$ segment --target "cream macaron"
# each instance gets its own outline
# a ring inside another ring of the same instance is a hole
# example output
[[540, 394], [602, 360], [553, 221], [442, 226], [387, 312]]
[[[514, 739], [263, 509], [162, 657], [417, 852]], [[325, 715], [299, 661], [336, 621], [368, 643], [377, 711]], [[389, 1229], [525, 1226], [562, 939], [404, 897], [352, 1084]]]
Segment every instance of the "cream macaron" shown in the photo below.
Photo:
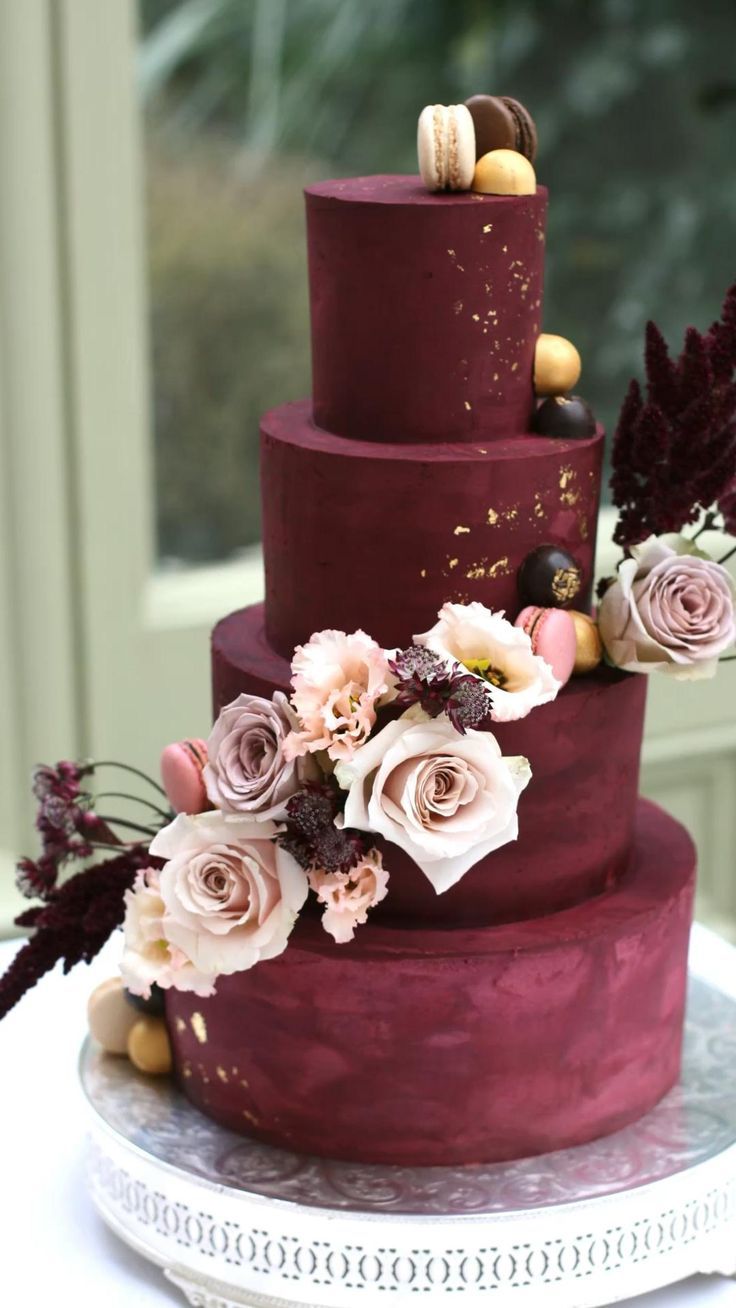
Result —
[[429, 191], [436, 192], [448, 189], [454, 191], [468, 190], [472, 183], [475, 166], [475, 130], [471, 113], [465, 105], [455, 105], [447, 106], [436, 104], [424, 108], [418, 119], [417, 142], [419, 169], [423, 183]]

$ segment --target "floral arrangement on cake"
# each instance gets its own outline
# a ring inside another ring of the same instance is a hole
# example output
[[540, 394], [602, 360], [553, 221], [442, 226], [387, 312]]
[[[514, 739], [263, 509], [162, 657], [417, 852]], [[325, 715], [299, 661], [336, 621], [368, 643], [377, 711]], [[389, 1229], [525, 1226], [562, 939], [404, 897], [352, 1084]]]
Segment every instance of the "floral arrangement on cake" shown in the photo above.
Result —
[[[109, 764], [61, 765], [37, 770], [34, 783], [43, 851], [38, 861], [22, 859], [17, 882], [25, 895], [41, 901], [17, 920], [35, 932], [0, 982], [0, 1014], [61, 957], [67, 967], [94, 956], [114, 927], [123, 924], [125, 940], [121, 968], [127, 991], [148, 998], [154, 986], [213, 994], [218, 976], [243, 971], [282, 952], [311, 891], [321, 911], [323, 927], [339, 943], [345, 943], [389, 892], [390, 849], [398, 845], [414, 860], [439, 894], [450, 888], [480, 859], [518, 836], [517, 800], [532, 776], [527, 758], [503, 756], [492, 724], [517, 719], [555, 698], [562, 684], [525, 630], [479, 604], [446, 603], [434, 625], [405, 649], [384, 650], [365, 632], [319, 631], [293, 654], [291, 698], [277, 690], [270, 700], [246, 693], [222, 709], [208, 738], [169, 745], [162, 754], [162, 787], [147, 777], [146, 823], [99, 814], [99, 804], [119, 791], [94, 795], [86, 783]], [[59, 884], [59, 872], [73, 861], [90, 859], [98, 848], [115, 855]]]

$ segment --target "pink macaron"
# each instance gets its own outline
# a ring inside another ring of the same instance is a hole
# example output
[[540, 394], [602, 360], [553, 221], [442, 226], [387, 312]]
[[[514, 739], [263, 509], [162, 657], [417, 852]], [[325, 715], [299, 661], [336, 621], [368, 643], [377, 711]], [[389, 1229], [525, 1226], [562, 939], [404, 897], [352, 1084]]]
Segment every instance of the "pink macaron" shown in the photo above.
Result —
[[162, 752], [160, 764], [162, 782], [168, 798], [176, 813], [198, 814], [212, 807], [208, 799], [203, 776], [203, 770], [207, 762], [207, 743], [200, 739], [187, 739], [167, 746]]
[[519, 613], [514, 625], [523, 629], [530, 638], [533, 652], [543, 658], [551, 668], [556, 679], [564, 684], [570, 679], [575, 663], [577, 642], [574, 622], [569, 613], [563, 609], [527, 606]]

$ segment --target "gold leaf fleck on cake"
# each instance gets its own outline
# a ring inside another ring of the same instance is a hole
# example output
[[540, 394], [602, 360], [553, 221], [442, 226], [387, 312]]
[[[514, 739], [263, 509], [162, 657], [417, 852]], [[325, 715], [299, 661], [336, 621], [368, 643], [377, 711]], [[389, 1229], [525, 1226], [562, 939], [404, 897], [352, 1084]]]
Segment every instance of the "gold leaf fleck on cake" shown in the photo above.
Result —
[[196, 1011], [191, 1016], [190, 1023], [192, 1030], [199, 1043], [204, 1044], [207, 1042], [207, 1030], [205, 1020], [200, 1011]]
[[505, 244], [502, 248], [502, 252], [505, 253], [509, 252], [508, 251], [508, 246], [506, 245]]
[[513, 522], [518, 516], [518, 506], [512, 506], [504, 511], [504, 517], [507, 522]]
[[474, 313], [473, 315], [472, 313], [472, 320], [477, 322], [480, 321], [480, 316], [478, 313]]
[[456, 265], [457, 270], [461, 272], [464, 272], [465, 270], [464, 266], [463, 266], [458, 263]]
[[192, 1070], [191, 1063], [187, 1060], [182, 1063], [181, 1070], [182, 1076], [186, 1079], [190, 1079], [192, 1076]]
[[580, 500], [580, 495], [579, 491], [569, 490], [567, 491], [563, 491], [560, 496], [560, 502], [569, 507], [575, 507]]
[[511, 372], [515, 372], [518, 368], [518, 362], [514, 362], [511, 366]]
[[239, 1084], [245, 1089], [249, 1089], [249, 1083], [247, 1079], [244, 1078], [240, 1080]]
[[175, 1019], [175, 1025], [177, 1032], [181, 1033], [186, 1030], [186, 1024], [184, 1020], [178, 1015]]
[[499, 576], [507, 575], [510, 570], [508, 556], [504, 557], [492, 563], [486, 558], [472, 564], [465, 575], [467, 579], [471, 580], [490, 579]]
[[201, 1078], [204, 1084], [210, 1084], [210, 1079], [203, 1064], [199, 1063], [197, 1066]]
[[220, 1080], [225, 1084], [229, 1083], [229, 1078], [226, 1070], [222, 1066], [218, 1065], [216, 1068], [216, 1073]]
[[488, 223], [483, 226], [483, 232], [487, 234], [492, 231], [493, 227], [493, 223]]
[[478, 453], [482, 455], [487, 455], [488, 452], [486, 448], [478, 447]]
[[582, 540], [587, 540], [589, 536], [589, 529], [587, 517], [585, 513], [579, 513], [578, 520], [579, 533]]
[[256, 1126], [260, 1125], [260, 1119], [253, 1113], [247, 1109], [243, 1109], [242, 1114], [246, 1119]]
[[456, 315], [458, 315], [462, 312], [463, 306], [463, 300], [457, 300], [453, 305], [453, 310]]
[[529, 286], [529, 282], [522, 282], [521, 289], [522, 295], [526, 295]]
[[456, 257], [456, 253], [454, 249], [450, 248], [447, 248], [447, 252], [450, 257], [454, 259]]
[[561, 469], [559, 483], [560, 490], [565, 490], [575, 477], [575, 472], [570, 466], [566, 466]]
[[490, 526], [495, 526], [499, 521], [499, 515], [497, 511], [493, 508], [489, 508], [487, 512], [487, 524]]
[[427, 570], [428, 569], [424, 568], [420, 570], [420, 575], [422, 578], [426, 578], [427, 574]]
[[448, 559], [448, 565], [450, 569], [454, 569], [459, 563], [459, 559], [457, 557]]
[[472, 408], [471, 404], [466, 399], [464, 402], [464, 406], [466, 410], [470, 411]]
[[541, 518], [545, 517], [545, 509], [539, 492], [535, 492], [535, 500], [533, 510], [534, 516], [541, 519]]
[[499, 372], [498, 374], [497, 372], [493, 374], [493, 381], [496, 382], [499, 380]]
[[469, 534], [470, 532], [470, 528], [466, 526], [461, 525], [457, 525], [454, 529], [454, 535]]

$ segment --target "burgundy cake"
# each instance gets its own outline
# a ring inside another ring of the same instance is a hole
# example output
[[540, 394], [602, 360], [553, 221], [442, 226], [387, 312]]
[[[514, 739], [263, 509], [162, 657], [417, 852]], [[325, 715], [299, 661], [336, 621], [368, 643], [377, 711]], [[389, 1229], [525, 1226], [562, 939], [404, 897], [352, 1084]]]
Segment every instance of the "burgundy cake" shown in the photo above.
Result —
[[[125, 939], [120, 971], [90, 996], [89, 1027], [96, 1042], [146, 1075], [173, 1074], [192, 1103], [223, 1126], [291, 1151], [371, 1164], [432, 1166], [492, 1163], [567, 1148], [616, 1131], [649, 1111], [679, 1079], [696, 857], [685, 828], [637, 793], [648, 676], [689, 680], [715, 676], [720, 656], [736, 646], [736, 590], [725, 565], [736, 543], [717, 560], [703, 548], [718, 531], [736, 538], [736, 284], [707, 332], [689, 328], [677, 359], [653, 322], [647, 325], [643, 385], [632, 379], [612, 440], [611, 485], [621, 557], [613, 576], [593, 576], [605, 433], [577, 388], [582, 360], [571, 341], [541, 330], [547, 193], [536, 181], [537, 130], [526, 108], [511, 98], [475, 95], [463, 106], [427, 105], [418, 121], [419, 176], [378, 176], [324, 182], [306, 189], [314, 395], [268, 412], [260, 428], [266, 601], [222, 618], [212, 634], [213, 725], [209, 734], [166, 746], [159, 783], [123, 763], [123, 776], [150, 789], [132, 797], [90, 779], [111, 762], [58, 763], [34, 773], [42, 855], [19, 861], [18, 886], [34, 903], [16, 921], [33, 933], [0, 982], [0, 1018], [53, 964], [90, 960], [119, 923]], [[115, 801], [137, 802], [116, 819]]]
[[[177, 1074], [186, 1095], [206, 1113], [230, 1127], [276, 1144], [338, 1158], [410, 1164], [468, 1163], [506, 1159], [575, 1144], [618, 1129], [653, 1106], [678, 1079], [695, 858], [688, 835], [672, 818], [636, 798], [647, 679], [603, 667], [568, 681], [556, 698], [525, 718], [493, 725], [503, 752], [528, 757], [534, 778], [519, 804], [520, 837], [482, 858], [453, 886], [439, 895], [406, 851], [380, 841], [391, 889], [350, 942], [336, 946], [305, 909], [283, 955], [221, 980], [210, 999], [169, 990], [166, 1003]], [[577, 564], [574, 609], [590, 611], [603, 441], [601, 427], [573, 440], [533, 433], [535, 349], [541, 325], [547, 194], [429, 193], [417, 176], [380, 176], [322, 183], [306, 190], [314, 398], [275, 409], [262, 420], [261, 440], [266, 601], [219, 622], [212, 640], [214, 714], [243, 693], [267, 697], [290, 688], [292, 651], [320, 629], [363, 630], [388, 647], [407, 645], [447, 601], [503, 610], [512, 621], [522, 607], [517, 574], [530, 555], [556, 546]]]

